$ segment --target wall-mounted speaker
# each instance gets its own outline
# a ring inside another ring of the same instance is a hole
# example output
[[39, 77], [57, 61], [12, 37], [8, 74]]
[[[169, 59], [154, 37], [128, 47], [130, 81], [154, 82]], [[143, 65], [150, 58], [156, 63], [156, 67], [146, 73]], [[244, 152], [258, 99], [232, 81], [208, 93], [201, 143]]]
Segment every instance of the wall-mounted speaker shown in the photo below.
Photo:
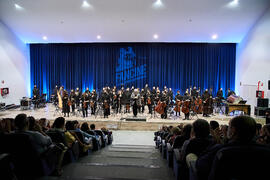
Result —
[[270, 90], [270, 80], [268, 80], [268, 90]]

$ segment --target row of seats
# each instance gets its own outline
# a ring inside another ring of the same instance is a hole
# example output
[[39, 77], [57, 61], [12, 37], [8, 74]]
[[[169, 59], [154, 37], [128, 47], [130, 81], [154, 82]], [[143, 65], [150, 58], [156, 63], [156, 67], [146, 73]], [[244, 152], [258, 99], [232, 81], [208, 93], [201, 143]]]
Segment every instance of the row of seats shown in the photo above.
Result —
[[[56, 118], [51, 128], [48, 124], [48, 120], [45, 124], [44, 119], [40, 122], [37, 121], [32, 117], [23, 118], [27, 115], [21, 114], [14, 119], [4, 119], [0, 121], [0, 140], [1, 144], [0, 149], [0, 159], [1, 175], [1, 179], [34, 179], [42, 176], [57, 175], [61, 175], [58, 170], [65, 165], [76, 161], [81, 157], [89, 155], [94, 151], [97, 151], [111, 144], [113, 140], [112, 132], [102, 128], [102, 130], [96, 130], [94, 124], [91, 125], [91, 130], [85, 122], [82, 127], [77, 121], [67, 121], [66, 123], [63, 117]], [[20, 125], [20, 120], [27, 122], [27, 127], [25, 123], [25, 127]], [[43, 141], [48, 141], [48, 143]]]
[[[164, 127], [159, 131], [155, 133], [155, 138], [156, 148], [158, 148], [163, 158], [167, 160], [168, 167], [172, 168], [175, 176], [175, 180], [203, 180], [207, 179], [216, 180], [264, 179], [270, 179], [270, 175], [268, 173], [268, 164], [270, 161], [270, 145], [266, 137], [267, 133], [270, 138], [270, 128], [266, 125], [267, 128], [258, 129], [258, 125], [253, 118], [246, 116], [239, 116], [234, 118], [229, 122], [230, 126], [221, 126], [215, 121], [209, 123], [203, 119], [196, 120], [193, 124], [181, 125], [177, 127], [180, 131], [175, 131], [175, 127]], [[189, 137], [185, 135], [186, 132], [191, 134]], [[180, 142], [180, 139], [187, 139], [183, 142]], [[202, 136], [202, 132], [206, 132], [204, 137]], [[193, 128], [190, 129], [184, 126], [190, 126]], [[263, 142], [261, 141], [261, 137], [266, 140]], [[199, 123], [202, 127], [198, 126]]]

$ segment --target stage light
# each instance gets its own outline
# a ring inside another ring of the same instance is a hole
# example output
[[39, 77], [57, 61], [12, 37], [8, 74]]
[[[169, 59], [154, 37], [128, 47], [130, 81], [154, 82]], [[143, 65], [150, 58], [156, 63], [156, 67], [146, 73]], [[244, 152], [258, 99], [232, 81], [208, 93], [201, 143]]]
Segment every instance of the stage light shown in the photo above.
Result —
[[155, 8], [158, 8], [163, 7], [163, 4], [161, 0], [156, 0], [153, 4], [154, 9]]
[[47, 36], [43, 36], [42, 39], [46, 41], [47, 40]]
[[101, 39], [101, 36], [99, 35], [97, 35], [97, 39]]
[[90, 6], [90, 4], [85, 0], [84, 0], [82, 4], [82, 7], [85, 8], [89, 8]]
[[212, 37], [213, 41], [214, 40], [218, 38], [218, 35], [217, 34], [213, 34]]
[[158, 39], [160, 37], [156, 34], [154, 34], [153, 37], [154, 39]]
[[17, 4], [14, 4], [15, 8], [18, 10], [23, 10], [23, 7]]

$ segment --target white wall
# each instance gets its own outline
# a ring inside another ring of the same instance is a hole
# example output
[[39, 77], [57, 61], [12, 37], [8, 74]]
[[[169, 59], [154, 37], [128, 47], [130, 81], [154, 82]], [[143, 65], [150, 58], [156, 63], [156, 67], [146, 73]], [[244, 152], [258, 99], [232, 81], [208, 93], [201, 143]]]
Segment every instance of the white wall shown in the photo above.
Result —
[[30, 80], [30, 64], [28, 56], [29, 56], [29, 50], [28, 46], [17, 38], [13, 32], [9, 30], [7, 26], [0, 21], [0, 88], [9, 87], [9, 95], [5, 97], [0, 96], [0, 102], [3, 102], [7, 104], [19, 104], [21, 98], [25, 96], [29, 96]]
[[259, 80], [263, 83], [263, 87], [261, 89], [265, 91], [267, 97], [270, 97], [270, 92], [266, 89], [268, 89], [268, 80], [270, 80], [270, 9], [269, 7], [245, 37], [242, 42], [237, 45], [236, 70], [236, 91], [240, 96], [249, 101], [246, 103], [253, 105], [252, 110], [253, 111], [257, 101], [255, 96], [258, 83]]

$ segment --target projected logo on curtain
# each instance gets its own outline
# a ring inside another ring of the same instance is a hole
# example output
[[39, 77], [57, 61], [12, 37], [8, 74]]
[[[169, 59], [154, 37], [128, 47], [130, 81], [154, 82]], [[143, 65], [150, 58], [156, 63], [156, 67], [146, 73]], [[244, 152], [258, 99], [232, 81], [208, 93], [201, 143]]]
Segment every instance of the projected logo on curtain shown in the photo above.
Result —
[[136, 54], [133, 51], [132, 47], [128, 47], [127, 49], [124, 48], [120, 48], [120, 55], [118, 59], [118, 64], [116, 68], [116, 86], [124, 85], [128, 83], [134, 82], [140, 79], [146, 78], [146, 64], [138, 65], [137, 64]]

